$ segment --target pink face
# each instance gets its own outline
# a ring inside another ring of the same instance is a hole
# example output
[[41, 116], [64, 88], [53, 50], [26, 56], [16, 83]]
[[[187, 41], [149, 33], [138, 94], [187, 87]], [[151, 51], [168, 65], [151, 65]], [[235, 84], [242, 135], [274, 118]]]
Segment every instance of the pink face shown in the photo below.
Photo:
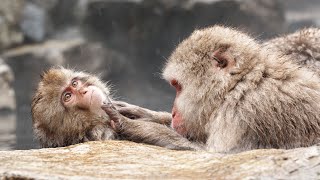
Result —
[[177, 108], [176, 105], [176, 99], [178, 98], [182, 91], [182, 87], [177, 80], [173, 79], [175, 80], [171, 80], [171, 82], [170, 82], [173, 87], [175, 87], [176, 91], [176, 96], [172, 110], [172, 128], [174, 128], [178, 133], [182, 135], [186, 135], [187, 133], [187, 131], [185, 127], [183, 118], [182, 118], [181, 114]]
[[86, 84], [84, 83], [80, 80], [76, 78], [71, 81], [71, 82], [68, 87], [64, 90], [61, 96], [61, 102], [62, 102], [64, 106], [68, 108], [77, 106], [78, 107], [82, 109], [87, 109], [97, 114], [101, 114], [101, 115], [105, 114], [101, 107], [106, 100], [107, 98], [104, 92], [99, 88], [95, 86]]

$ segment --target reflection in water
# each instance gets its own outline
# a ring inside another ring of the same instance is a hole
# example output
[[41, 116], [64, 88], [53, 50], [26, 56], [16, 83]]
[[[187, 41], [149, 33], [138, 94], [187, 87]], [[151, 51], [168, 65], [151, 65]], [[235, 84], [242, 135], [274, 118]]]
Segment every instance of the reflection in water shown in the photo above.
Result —
[[0, 115], [0, 150], [9, 150], [14, 149], [16, 142], [16, 115], [12, 114], [8, 114], [10, 115]]

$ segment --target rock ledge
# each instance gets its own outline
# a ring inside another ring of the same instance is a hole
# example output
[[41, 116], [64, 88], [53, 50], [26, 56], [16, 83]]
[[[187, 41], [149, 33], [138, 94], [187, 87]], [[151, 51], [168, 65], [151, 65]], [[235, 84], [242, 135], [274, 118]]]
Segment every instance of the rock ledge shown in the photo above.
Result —
[[237, 179], [268, 178], [285, 179], [289, 178], [296, 179], [314, 179], [319, 178], [320, 166], [320, 147], [316, 146], [305, 148], [301, 148], [290, 150], [257, 150], [245, 152], [237, 154], [226, 155], [207, 152], [175, 151], [153, 146], [146, 145], [123, 141], [106, 141], [104, 142], [92, 142], [60, 148], [33, 150], [0, 151], [0, 177], [4, 179], [16, 178], [49, 179], [97, 179], [108, 178], [119, 179], [127, 178], [134, 179], [151, 178], [188, 179], [211, 178], [213, 177], [221, 179]]

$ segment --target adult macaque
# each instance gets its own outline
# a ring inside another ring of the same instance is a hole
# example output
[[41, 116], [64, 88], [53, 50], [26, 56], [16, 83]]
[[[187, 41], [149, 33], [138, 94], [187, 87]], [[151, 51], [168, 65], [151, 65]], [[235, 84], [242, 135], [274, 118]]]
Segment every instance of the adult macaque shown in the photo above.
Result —
[[[136, 106], [125, 105], [117, 111], [104, 104], [103, 108], [110, 117], [112, 126], [118, 134], [130, 140], [148, 143], [175, 149], [205, 149], [217, 152], [229, 153], [260, 148], [291, 148], [308, 146], [318, 143], [320, 138], [320, 79], [314, 72], [300, 66], [292, 61], [289, 56], [284, 56], [281, 52], [270, 48], [266, 48], [247, 35], [234, 29], [220, 26], [214, 26], [206, 29], [197, 30], [177, 47], [168, 60], [163, 71], [163, 76], [176, 90], [176, 97], [172, 111], [172, 127], [175, 131], [163, 125], [138, 120], [131, 120], [121, 114], [139, 117], [153, 121], [160, 122], [149, 117], [159, 117], [155, 111], [147, 111]], [[163, 121], [168, 122], [168, 116], [162, 116]]]
[[109, 118], [101, 108], [101, 106], [107, 102], [107, 96], [110, 94], [108, 86], [100, 81], [97, 77], [83, 72], [76, 72], [68, 69], [60, 68], [52, 68], [43, 74], [42, 79], [33, 98], [32, 105], [32, 110], [33, 126], [35, 137], [39, 140], [42, 147], [54, 147], [65, 146], [92, 140], [104, 140], [116, 138], [116, 134], [110, 127], [110, 123]]

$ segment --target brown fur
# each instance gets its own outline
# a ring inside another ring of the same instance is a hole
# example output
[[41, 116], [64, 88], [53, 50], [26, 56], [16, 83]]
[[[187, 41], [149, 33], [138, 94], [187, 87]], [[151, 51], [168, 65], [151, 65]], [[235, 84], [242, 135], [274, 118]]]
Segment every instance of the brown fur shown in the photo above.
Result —
[[109, 88], [95, 76], [86, 73], [73, 71], [68, 69], [60, 68], [52, 68], [43, 74], [42, 79], [32, 100], [32, 110], [33, 126], [35, 137], [39, 140], [42, 147], [54, 147], [65, 146], [92, 140], [98, 140], [111, 139], [115, 138], [115, 134], [111, 128], [109, 128], [109, 119], [107, 115], [104, 117], [98, 116], [85, 110], [74, 107], [69, 109], [64, 107], [61, 103], [61, 94], [64, 86], [66, 86], [73, 78], [77, 77], [84, 82], [97, 86], [107, 94], [109, 94]]
[[[315, 73], [292, 62], [292, 57], [283, 55], [281, 51], [264, 47], [249, 36], [234, 29], [220, 26], [214, 26], [209, 28], [198, 30], [180, 44], [172, 54], [166, 64], [163, 73], [164, 78], [169, 82], [173, 79], [177, 80], [182, 86], [182, 92], [176, 100], [176, 105], [182, 115], [187, 132], [187, 137], [190, 141], [186, 142], [184, 137], [164, 126], [160, 126], [153, 123], [146, 124], [139, 121], [131, 121], [108, 108], [104, 110], [111, 116], [111, 120], [118, 124], [115, 128], [119, 133], [128, 136], [131, 140], [144, 139], [148, 143], [171, 148], [173, 143], [175, 149], [184, 148], [197, 149], [202, 147], [217, 152], [238, 152], [251, 149], [264, 148], [291, 148], [309, 146], [319, 142], [320, 132], [320, 79]], [[226, 49], [229, 55], [227, 59], [229, 64], [225, 67], [219, 67], [214, 64], [211, 54], [220, 49]]]

